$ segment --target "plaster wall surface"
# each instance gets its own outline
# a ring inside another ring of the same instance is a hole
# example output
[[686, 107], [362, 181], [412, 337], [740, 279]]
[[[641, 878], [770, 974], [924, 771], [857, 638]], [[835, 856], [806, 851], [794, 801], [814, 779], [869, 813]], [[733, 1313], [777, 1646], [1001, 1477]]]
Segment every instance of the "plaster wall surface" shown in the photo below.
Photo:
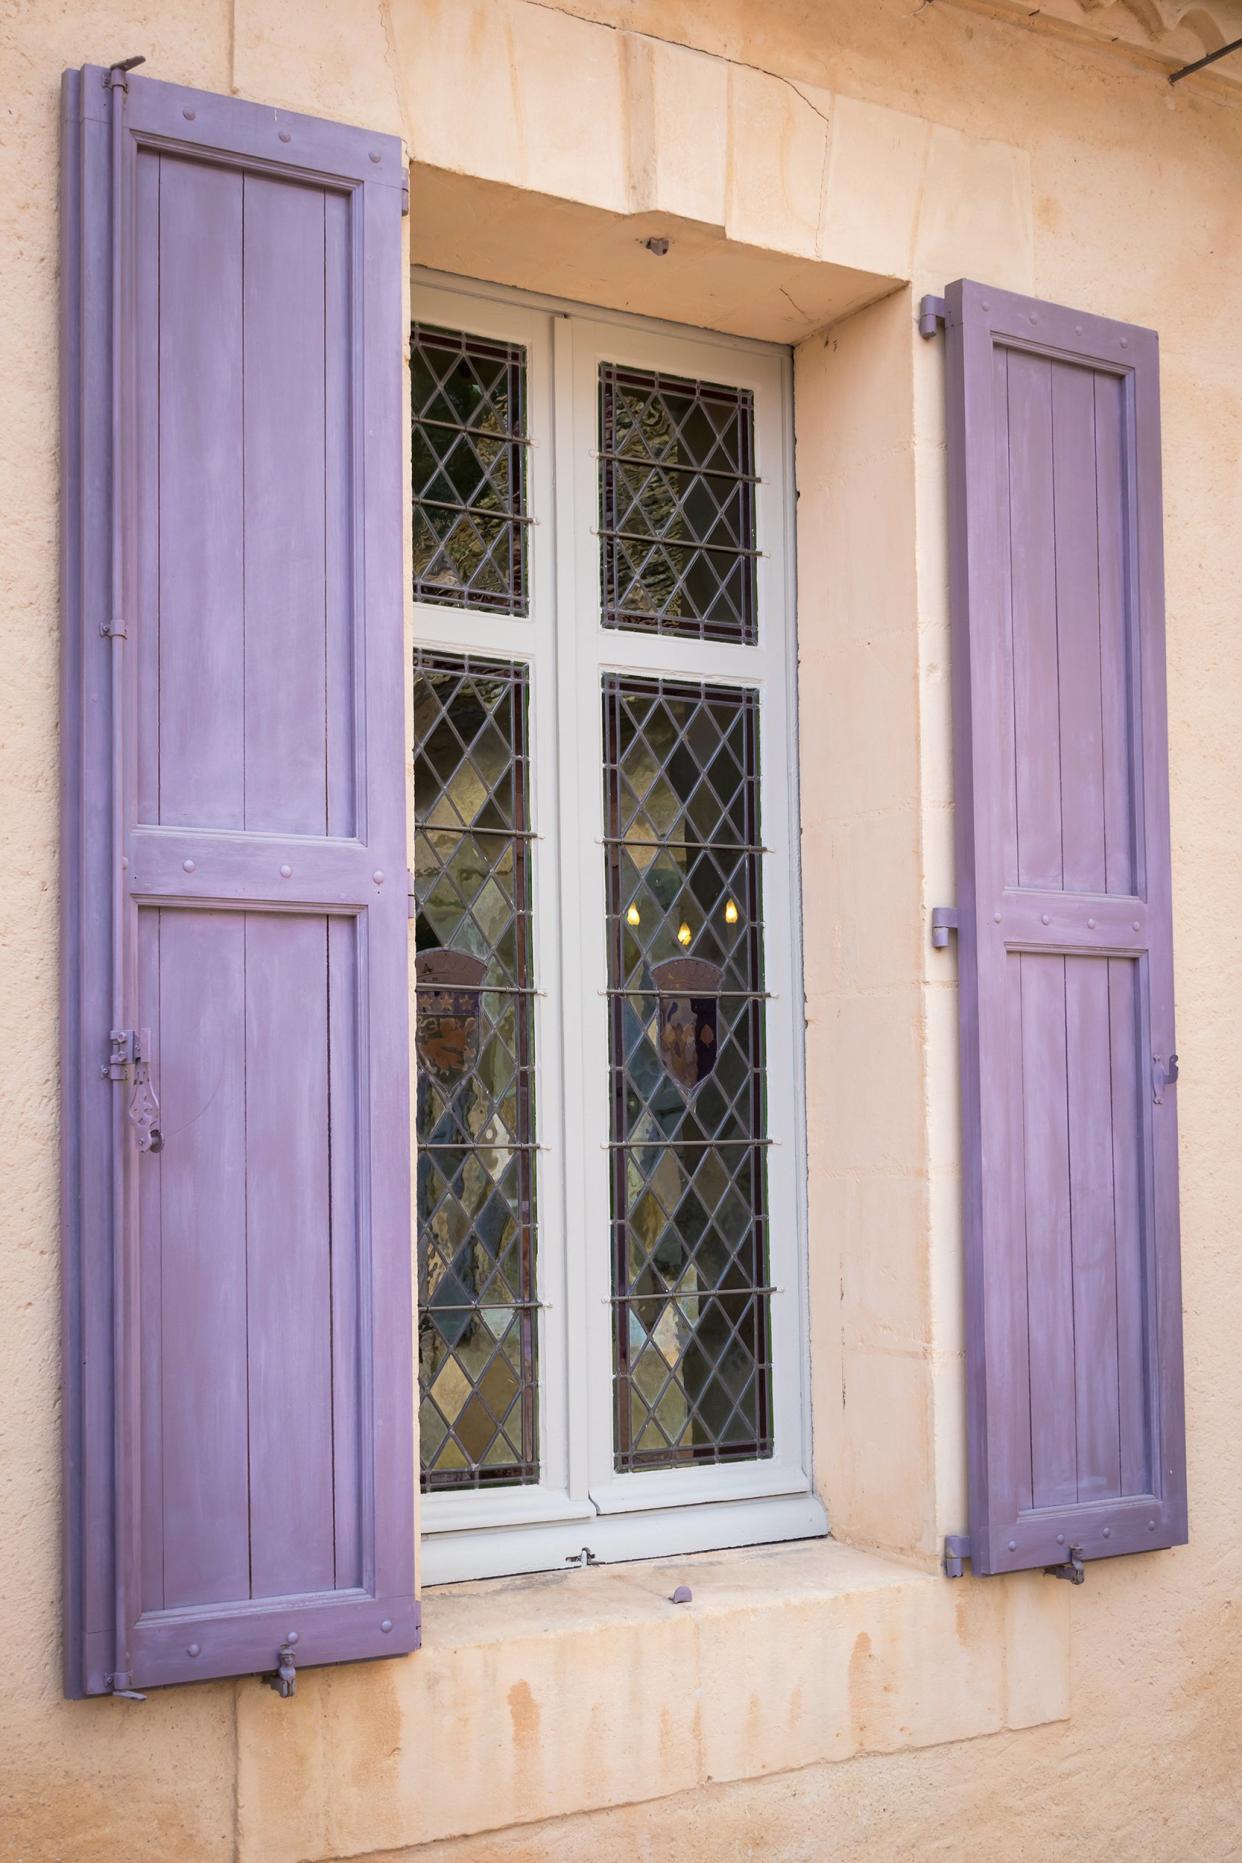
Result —
[[[0, 1122], [7, 1166], [0, 1226], [0, 1586], [6, 1599], [8, 1680], [0, 1702], [0, 1852], [20, 1858], [425, 1856], [431, 1858], [1184, 1856], [1226, 1860], [1242, 1851], [1242, 1449], [1236, 1328], [1240, 1089], [1242, 678], [1235, 609], [1242, 568], [1242, 390], [1234, 328], [1242, 287], [1242, 107], [1107, 50], [924, 0], [406, 0], [341, 6], [332, 0], [12, 0], [0, 16], [4, 96], [0, 350], [7, 521], [0, 542], [5, 679], [0, 708], [5, 886], [0, 891]], [[156, 1692], [145, 1705], [60, 1701], [56, 952], [57, 731], [56, 94], [60, 68], [144, 51], [152, 74], [399, 131], [414, 157], [414, 257], [439, 265], [796, 344], [815, 1474], [843, 1544], [704, 1558], [695, 1568], [697, 1616], [667, 1608], [667, 1569], [636, 1567], [432, 1594], [422, 1656], [308, 1677], [291, 1707], [249, 1681]], [[926, 944], [927, 909], [952, 894], [940, 356], [912, 330], [916, 295], [965, 272], [1161, 330], [1191, 1545], [1171, 1554], [1101, 1563], [1080, 1592], [1040, 1579], [948, 1586], [932, 1569], [939, 1535], [963, 1522], [952, 960]], [[675, 234], [668, 274], [636, 273], [638, 242], [660, 222]]]

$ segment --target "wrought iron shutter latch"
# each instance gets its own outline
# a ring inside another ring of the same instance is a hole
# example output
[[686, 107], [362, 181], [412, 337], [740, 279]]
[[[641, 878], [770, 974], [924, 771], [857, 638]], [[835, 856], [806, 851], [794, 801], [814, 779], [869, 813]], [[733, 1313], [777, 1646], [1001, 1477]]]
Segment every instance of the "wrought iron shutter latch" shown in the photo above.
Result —
[[163, 1137], [159, 1126], [160, 1106], [150, 1079], [150, 1030], [114, 1029], [110, 1033], [110, 1060], [103, 1072], [110, 1081], [129, 1085], [131, 1089], [127, 1117], [136, 1129], [139, 1151], [157, 1153], [163, 1149]]

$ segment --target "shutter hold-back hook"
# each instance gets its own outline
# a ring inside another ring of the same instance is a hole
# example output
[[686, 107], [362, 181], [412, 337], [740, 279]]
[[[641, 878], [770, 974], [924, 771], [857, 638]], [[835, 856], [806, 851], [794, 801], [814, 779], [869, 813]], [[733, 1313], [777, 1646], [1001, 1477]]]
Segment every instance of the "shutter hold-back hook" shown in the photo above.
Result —
[[286, 1642], [278, 1650], [278, 1667], [275, 1672], [265, 1675], [262, 1679], [284, 1699], [292, 1698], [296, 1691], [296, 1674], [294, 1650], [291, 1644]]

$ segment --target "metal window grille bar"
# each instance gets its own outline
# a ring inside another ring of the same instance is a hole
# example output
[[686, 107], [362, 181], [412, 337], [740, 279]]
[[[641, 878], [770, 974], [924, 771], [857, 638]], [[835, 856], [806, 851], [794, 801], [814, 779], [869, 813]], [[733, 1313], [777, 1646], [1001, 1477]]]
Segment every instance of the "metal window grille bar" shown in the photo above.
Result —
[[644, 471], [662, 470], [697, 476], [703, 476], [752, 485], [764, 483], [763, 479], [755, 472], [743, 472], [712, 466], [705, 467], [685, 462], [656, 458], [646, 454], [596, 450], [593, 456], [600, 461], [624, 465], [632, 465]]
[[532, 516], [501, 511], [492, 507], [463, 502], [459, 503], [420, 495], [418, 499], [418, 508], [445, 510], [499, 524], [531, 526], [536, 521]]
[[702, 1300], [737, 1297], [770, 1296], [786, 1292], [783, 1288], [772, 1284], [738, 1287], [718, 1284], [696, 1289], [662, 1289], [645, 1292], [632, 1292], [608, 1297], [608, 1305], [621, 1305], [652, 1301], [674, 1304], [691, 1300]]
[[[655, 985], [630, 987], [610, 986], [599, 992], [604, 997], [659, 997], [663, 993]], [[757, 991], [714, 990], [709, 993], [717, 1000], [737, 1000], [760, 1001], [774, 1000], [774, 994], [763, 990]]]
[[600, 525], [595, 534], [604, 539], [654, 545], [693, 552], [704, 551], [723, 554], [736, 558], [760, 558], [768, 553], [754, 547], [715, 543], [699, 538], [677, 538], [663, 534], [634, 532]]
[[435, 834], [449, 834], [462, 838], [486, 836], [503, 838], [510, 841], [528, 843], [544, 839], [541, 833], [532, 830], [520, 831], [486, 826], [436, 822], [416, 815], [414, 825], [416, 833]]
[[514, 1152], [524, 1151], [539, 1152], [547, 1151], [549, 1147], [530, 1141], [518, 1141], [505, 1138], [489, 1142], [479, 1141], [441, 1141], [435, 1142], [417, 1141], [417, 1154], [454, 1152], [463, 1153], [474, 1153], [495, 1151]]
[[714, 854], [726, 853], [765, 855], [773, 851], [769, 845], [722, 842], [705, 838], [699, 841], [669, 839], [639, 838], [624, 834], [619, 836], [603, 836], [598, 843], [606, 847], [632, 848], [651, 848]]
[[[480, 996], [494, 995], [499, 996], [546, 997], [546, 992], [535, 986], [522, 986], [491, 983], [485, 981], [476, 987]], [[416, 982], [413, 987], [416, 994], [426, 992], [443, 994], [447, 986], [443, 983], [423, 982]]]
[[499, 430], [483, 426], [447, 421], [421, 414], [416, 417], [421, 427], [458, 433], [503, 444], [529, 447], [533, 445], [531, 437], [517, 430]]
[[424, 1317], [431, 1318], [437, 1313], [486, 1312], [548, 1311], [550, 1304], [536, 1300], [512, 1301], [482, 1299], [465, 1303], [442, 1303], [436, 1300], [433, 1295], [427, 1295], [419, 1302]]
[[[655, 1148], [675, 1151], [679, 1149], [713, 1149], [731, 1147], [744, 1147], [750, 1150], [769, 1149], [779, 1144], [779, 1140], [770, 1137], [756, 1138], [715, 1138], [693, 1139], [669, 1138], [662, 1135], [657, 1137], [605, 1141], [603, 1149], [629, 1151]], [[766, 1220], [758, 1213], [754, 1217], [755, 1221]]]

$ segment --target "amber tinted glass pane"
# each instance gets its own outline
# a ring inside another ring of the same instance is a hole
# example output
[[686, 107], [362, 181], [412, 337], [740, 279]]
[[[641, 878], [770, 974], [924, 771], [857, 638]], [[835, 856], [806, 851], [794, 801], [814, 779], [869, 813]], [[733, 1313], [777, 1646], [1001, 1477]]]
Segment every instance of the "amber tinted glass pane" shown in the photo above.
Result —
[[414, 590], [416, 600], [509, 613], [527, 611], [527, 573], [525, 479], [525, 352], [521, 347], [415, 324], [411, 331]]
[[422, 1482], [425, 1490], [533, 1481], [538, 1478], [536, 1281], [535, 1126], [527, 762], [527, 690], [525, 670], [499, 662], [422, 653], [414, 664], [417, 1001], [417, 1191]]
[[610, 674], [604, 684], [610, 1026], [615, 1428], [615, 1466], [621, 1471], [762, 1456], [772, 1451], [764, 1158], [763, 987], [756, 698], [749, 692]]
[[754, 417], [750, 391], [604, 364], [600, 370], [601, 537], [602, 617], [605, 626], [750, 644], [756, 639]]

